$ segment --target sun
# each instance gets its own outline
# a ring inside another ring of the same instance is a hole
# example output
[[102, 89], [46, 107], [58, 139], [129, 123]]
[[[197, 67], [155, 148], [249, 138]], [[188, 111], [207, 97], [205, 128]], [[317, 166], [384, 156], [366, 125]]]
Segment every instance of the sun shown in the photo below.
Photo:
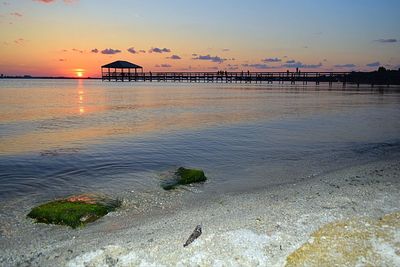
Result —
[[74, 71], [76, 75], [76, 77], [83, 77], [84, 73], [84, 70], [82, 69], [75, 69]]

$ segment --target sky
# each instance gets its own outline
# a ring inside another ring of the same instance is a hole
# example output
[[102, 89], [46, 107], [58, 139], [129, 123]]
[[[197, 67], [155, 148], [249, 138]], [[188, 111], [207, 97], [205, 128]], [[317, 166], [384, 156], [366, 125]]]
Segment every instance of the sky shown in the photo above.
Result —
[[125, 60], [143, 66], [145, 71], [261, 71], [284, 71], [299, 68], [303, 71], [372, 71], [381, 66], [397, 70], [400, 66], [400, 0], [247, 0], [99, 0], [0, 0], [0, 74], [11, 75], [100, 77], [102, 65], [118, 60]]

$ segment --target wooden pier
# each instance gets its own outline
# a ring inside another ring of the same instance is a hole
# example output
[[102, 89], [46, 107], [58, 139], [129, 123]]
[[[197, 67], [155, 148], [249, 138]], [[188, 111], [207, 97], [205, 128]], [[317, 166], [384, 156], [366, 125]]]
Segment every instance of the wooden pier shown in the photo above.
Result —
[[207, 72], [144, 72], [141, 66], [125, 61], [115, 61], [101, 67], [102, 81], [127, 82], [180, 82], [227, 83], [285, 83], [296, 84], [300, 83], [305, 85], [309, 83], [313, 83], [318, 84], [322, 82], [331, 84], [336, 83], [342, 83], [344, 87], [347, 83], [358, 84], [369, 84], [373, 87], [375, 85], [400, 85], [400, 71], [392, 71], [380, 70], [373, 72], [303, 72], [299, 70], [292, 72], [288, 71], [282, 72], [252, 72], [248, 71], [232, 72], [223, 71]]
[[326, 82], [330, 83], [339, 82], [346, 83], [349, 72], [153, 72], [144, 73], [120, 72], [102, 72], [102, 81], [118, 81], [123, 82], [127, 81], [148, 82], [199, 82], [208, 83], [212, 82], [231, 83], [281, 83], [288, 82], [292, 84], [301, 83], [306, 84], [310, 82], [318, 84], [321, 82]]

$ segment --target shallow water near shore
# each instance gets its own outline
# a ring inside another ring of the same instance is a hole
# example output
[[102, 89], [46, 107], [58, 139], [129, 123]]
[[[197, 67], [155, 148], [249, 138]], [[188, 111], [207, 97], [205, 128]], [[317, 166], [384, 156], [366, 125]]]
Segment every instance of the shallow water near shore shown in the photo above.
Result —
[[378, 90], [367, 87], [358, 89], [324, 85], [295, 86], [291, 85], [159, 83], [111, 83], [88, 80], [2, 80], [0, 84], [0, 200], [23, 197], [39, 201], [81, 192], [96, 191], [113, 194], [135, 191], [140, 192], [158, 190], [162, 175], [180, 166], [203, 168], [210, 180], [200, 188], [204, 195], [218, 192], [245, 191], [294, 181], [325, 172], [361, 163], [390, 157], [400, 152], [400, 91], [396, 88]]

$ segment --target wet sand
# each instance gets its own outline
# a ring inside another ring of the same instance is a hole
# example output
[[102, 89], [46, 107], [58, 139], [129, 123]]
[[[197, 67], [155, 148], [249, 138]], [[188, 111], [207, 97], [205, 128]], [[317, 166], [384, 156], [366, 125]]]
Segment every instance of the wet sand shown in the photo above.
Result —
[[[142, 193], [125, 196], [124, 205], [120, 211], [109, 214], [98, 221], [83, 228], [75, 230], [60, 226], [52, 226], [34, 223], [25, 217], [30, 207], [2, 213], [0, 233], [0, 265], [5, 266], [158, 266], [284, 266], [288, 256], [310, 239], [310, 235], [324, 225], [333, 222], [361, 218], [378, 219], [384, 215], [400, 211], [400, 159], [387, 160], [353, 167], [314, 177], [306, 177], [293, 184], [285, 184], [249, 193], [241, 193], [218, 195], [208, 199], [200, 198], [201, 185], [170, 193], [162, 191], [155, 195]], [[382, 265], [395, 265], [399, 260], [399, 241], [393, 240], [382, 249], [376, 251], [382, 258]], [[183, 245], [198, 223], [202, 225], [202, 235], [185, 249]], [[400, 228], [396, 226], [394, 238], [400, 238]], [[1, 209], [8, 208], [6, 203]]]

